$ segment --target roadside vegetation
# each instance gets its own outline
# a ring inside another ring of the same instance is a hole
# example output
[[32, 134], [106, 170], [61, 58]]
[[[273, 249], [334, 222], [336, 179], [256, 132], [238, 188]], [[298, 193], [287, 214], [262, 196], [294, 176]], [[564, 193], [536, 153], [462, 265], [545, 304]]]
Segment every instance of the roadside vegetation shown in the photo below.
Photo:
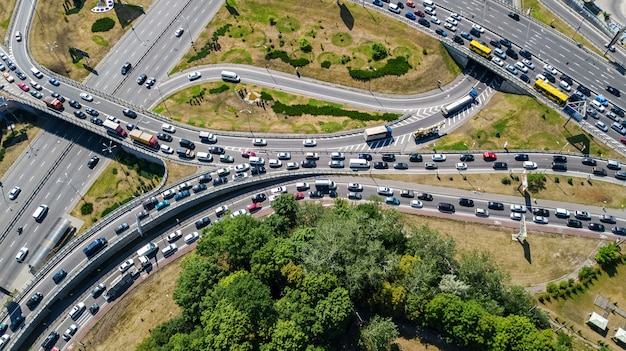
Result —
[[[6, 125], [5, 120], [0, 120], [1, 133], [0, 134], [0, 180], [6, 173], [20, 156], [25, 152], [25, 157], [31, 157], [33, 150], [28, 148], [31, 142], [41, 130], [40, 124], [45, 122], [30, 114], [20, 110], [8, 114], [6, 116], [15, 122], [14, 115], [20, 122], [14, 123], [13, 131]], [[4, 186], [10, 186], [8, 184]]]
[[0, 3], [0, 38], [4, 38], [7, 33], [8, 28], [11, 17], [13, 13], [14, 7], [15, 9], [16, 0], [6, 0], [1, 2]]
[[315, 99], [251, 85], [238, 85], [221, 83], [206, 83], [188, 88], [171, 95], [154, 108], [155, 112], [166, 114], [178, 122], [204, 128], [229, 131], [287, 133], [330, 133], [381, 124], [399, 118], [401, 114], [379, 113], [348, 108], [340, 104], [320, 101]]
[[[143, 13], [152, 4], [153, 0], [133, 0], [132, 3], [116, 1], [114, 10], [103, 13], [93, 13], [90, 9], [96, 6], [98, 0], [54, 1], [50, 2], [38, 1], [35, 15], [32, 20], [31, 34], [23, 45], [28, 44], [35, 61], [57, 73], [80, 82], [87, 77], [124, 34], [131, 29], [131, 23], [140, 17]], [[88, 53], [89, 57], [84, 57], [72, 48], [77, 48]]]
[[226, 62], [253, 65], [352, 87], [380, 92], [400, 94], [410, 94], [437, 89], [437, 79], [445, 84], [451, 81], [460, 73], [460, 69], [454, 62], [437, 39], [403, 23], [399, 17], [390, 17], [386, 14], [371, 10], [351, 2], [343, 3], [327, 0], [316, 2], [314, 6], [302, 6], [301, 2], [294, 0], [279, 1], [275, 0], [241, 1], [229, 0], [208, 25], [172, 73], [188, 69], [198, 65], [212, 64]]
[[498, 92], [492, 97], [487, 105], [475, 116], [451, 133], [431, 143], [425, 145], [424, 148], [442, 150], [502, 150], [506, 142], [508, 150], [550, 150], [568, 152], [581, 153], [620, 160], [624, 160], [623, 156], [609, 148], [599, 140], [582, 130], [574, 122], [570, 123], [554, 110], [536, 99], [528, 96], [502, 93]]

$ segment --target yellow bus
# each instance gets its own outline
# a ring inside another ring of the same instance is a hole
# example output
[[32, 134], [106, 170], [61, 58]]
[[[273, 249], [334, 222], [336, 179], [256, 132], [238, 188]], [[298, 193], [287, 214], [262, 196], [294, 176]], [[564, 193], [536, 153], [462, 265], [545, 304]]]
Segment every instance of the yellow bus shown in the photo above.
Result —
[[558, 90], [558, 89], [542, 79], [537, 79], [534, 85], [534, 88], [548, 98], [553, 101], [560, 105], [564, 105], [569, 97], [566, 94]]
[[482, 56], [488, 59], [492, 58], [491, 57], [491, 52], [492, 50], [488, 47], [482, 44], [475, 40], [472, 40], [469, 45], [469, 49]]

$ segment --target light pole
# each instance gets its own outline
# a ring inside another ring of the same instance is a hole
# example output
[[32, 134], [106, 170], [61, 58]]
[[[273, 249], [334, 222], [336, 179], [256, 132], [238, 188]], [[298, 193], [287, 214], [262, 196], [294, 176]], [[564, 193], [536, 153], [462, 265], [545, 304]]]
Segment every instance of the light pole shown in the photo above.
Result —
[[585, 17], [583, 11], [578, 12], [580, 13], [582, 17], [581, 21], [576, 30], [573, 36], [572, 37], [573, 40], [574, 38], [578, 32], [580, 30], [583, 23], [585, 19]]
[[84, 197], [80, 194], [78, 190], [74, 187], [69, 178], [67, 173], [64, 173], [65, 177], [66, 177], [67, 183], [76, 193], [81, 199], [81, 200], [85, 201]]
[[371, 93], [371, 84], [373, 71], [376, 71], [376, 68], [372, 66], [368, 66], [369, 72], [370, 70], [369, 85], [368, 89]]
[[161, 91], [160, 90], [156, 85], [155, 88], [158, 91], [164, 106], [167, 112], [171, 119], [171, 114], [168, 108], [165, 100], [163, 96]]

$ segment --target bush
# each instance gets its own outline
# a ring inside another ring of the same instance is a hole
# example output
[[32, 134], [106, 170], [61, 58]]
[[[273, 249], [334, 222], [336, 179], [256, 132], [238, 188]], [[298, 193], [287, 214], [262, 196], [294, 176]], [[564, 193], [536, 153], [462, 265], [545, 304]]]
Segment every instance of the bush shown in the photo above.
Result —
[[554, 282], [551, 282], [546, 285], [546, 291], [551, 294], [558, 292], [559, 288], [558, 287]]
[[352, 78], [360, 80], [369, 80], [375, 78], [382, 77], [387, 75], [391, 75], [400, 76], [407, 73], [412, 67], [410, 65], [407, 61], [405, 57], [396, 57], [398, 58], [389, 59], [385, 66], [384, 66], [375, 70], [366, 69], [368, 70], [350, 70], [349, 73]]
[[101, 213], [101, 217], [104, 217], [115, 210], [116, 209], [120, 207], [120, 205], [119, 203], [115, 203], [113, 204], [107, 208]]
[[301, 51], [308, 53], [312, 51], [312, 47], [310, 41], [305, 38], [301, 38], [299, 41], [299, 46]]
[[210, 89], [209, 88], [209, 93], [212, 94], [218, 94], [229, 90], [229, 89], [228, 85], [224, 84], [223, 84], [218, 87]]
[[387, 49], [382, 43], [378, 42], [374, 42], [371, 47], [372, 57], [375, 61], [379, 61], [386, 58], [388, 55]]
[[264, 91], [262, 91], [261, 94], [261, 99], [265, 101], [273, 101], [274, 99], [272, 95]]
[[573, 185], [573, 178], [568, 178], [567, 182], [569, 185]]
[[502, 178], [501, 183], [505, 185], [509, 185], [511, 184], [511, 180], [507, 177], [503, 177], [505, 178]]
[[322, 68], [326, 68], [327, 69], [331, 67], [331, 62], [327, 60], [326, 60], [322, 62], [321, 65]]
[[555, 183], [559, 184], [560, 183], [560, 179], [557, 177], [555, 177], [554, 180]]
[[332, 106], [314, 106], [301, 104], [293, 105], [285, 105], [279, 101], [275, 101], [272, 108], [275, 113], [291, 116], [300, 116], [304, 114], [336, 116], [346, 116], [354, 120], [367, 121], [378, 120], [391, 121], [397, 119], [400, 115], [391, 113], [375, 114], [371, 114], [363, 112], [348, 110], [346, 110]]
[[564, 280], [559, 283], [559, 289], [561, 290], [565, 290], [569, 287], [568, 283], [569, 282]]
[[268, 60], [279, 58], [284, 62], [293, 66], [294, 67], [303, 67], [309, 64], [310, 62], [308, 59], [304, 58], [293, 59], [289, 57], [285, 51], [282, 51], [274, 50], [269, 52], [265, 55], [265, 59]]
[[115, 22], [112, 18], [106, 17], [97, 20], [92, 24], [91, 31], [94, 32], [104, 32], [108, 31], [114, 27], [115, 26]]
[[83, 203], [85, 204], [81, 205], [80, 212], [81, 210], [81, 215], [85, 216], [91, 214], [93, 211], [93, 204], [91, 203]]

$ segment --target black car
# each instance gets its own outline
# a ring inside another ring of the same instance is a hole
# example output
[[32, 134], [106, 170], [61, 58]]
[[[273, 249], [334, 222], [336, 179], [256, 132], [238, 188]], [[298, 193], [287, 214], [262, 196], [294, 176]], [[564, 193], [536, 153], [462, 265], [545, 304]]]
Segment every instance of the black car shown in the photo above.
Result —
[[227, 177], [218, 177], [214, 179], [213, 178], [213, 182], [212, 180], [214, 186], [225, 184], [229, 181], [228, 180]]
[[567, 226], [570, 227], [578, 228], [582, 228], [583, 224], [580, 220], [574, 219], [568, 219], [567, 222]]
[[491, 39], [489, 43], [496, 48], [501, 48], [501, 43], [498, 41], [494, 39]]
[[207, 188], [206, 184], [198, 184], [194, 186], [193, 185], [192, 189], [194, 193], [198, 193], [199, 192], [207, 189]]
[[73, 113], [76, 117], [82, 119], [86, 119], [87, 117], [85, 113], [79, 110], [75, 110]]
[[4, 322], [0, 323], [0, 334], [5, 334], [7, 329], [8, 329], [8, 325]]
[[373, 167], [376, 169], [388, 169], [388, 163], [386, 162], [374, 162]]
[[312, 198], [323, 198], [324, 195], [323, 192], [319, 191], [310, 191], [309, 193], [309, 197]]
[[554, 156], [553, 157], [553, 162], [566, 163], [567, 163], [567, 157], [562, 155], [556, 155]]
[[132, 111], [134, 110], [127, 109], [123, 109], [122, 113], [123, 111], [124, 116], [135, 119], [137, 116], [136, 112]]
[[465, 44], [464, 43], [464, 41], [460, 36], [456, 35], [453, 37], [453, 41], [461, 45]]
[[474, 155], [470, 154], [463, 154], [461, 155], [460, 156], [460, 160], [464, 162], [471, 162], [475, 160], [475, 159]]
[[410, 198], [414, 198], [415, 196], [414, 192], [411, 190], [404, 189], [401, 193], [401, 197]]
[[87, 107], [89, 108], [86, 108], [86, 111], [88, 114], [93, 116], [96, 117], [100, 114], [99, 113], [97, 110]]
[[561, 76], [561, 80], [566, 82], [571, 86], [573, 85], [573, 81], [572, 78], [565, 74], [562, 74]]
[[615, 174], [615, 178], [621, 180], [626, 180], [626, 171], [617, 171]]
[[418, 199], [420, 200], [429, 201], [433, 201], [433, 196], [431, 194], [427, 193], [419, 193], [417, 196]]
[[142, 85], [147, 79], [147, 75], [145, 74], [141, 74], [137, 79], [137, 81], [136, 81], [138, 85]]
[[591, 222], [588, 224], [588, 228], [593, 231], [602, 232], [606, 231], [605, 230], [605, 228], [603, 224], [595, 223], [596, 222]]
[[597, 164], [596, 160], [595, 160], [591, 158], [586, 157], [582, 159], [582, 164], [585, 165], [592, 166], [596, 166]]
[[74, 100], [70, 100], [69, 103], [70, 106], [74, 108], [78, 109], [82, 108], [82, 106], [78, 101]]
[[266, 199], [266, 195], [263, 193], [259, 193], [252, 196], [251, 199], [253, 203], [257, 203], [264, 202]]
[[493, 169], [508, 169], [508, 166], [506, 162], [500, 162], [498, 161], [493, 163]]
[[[618, 97], [621, 95], [620, 91], [616, 88], [609, 85], [606, 88], [607, 91], [612, 94]], [[17, 71], [16, 72], [17, 74]]]
[[96, 298], [100, 296], [106, 290], [106, 286], [102, 283], [101, 283], [93, 289], [91, 293], [92, 297]]
[[192, 194], [188, 191], [190, 190], [184, 190], [179, 192], [174, 195], [174, 199], [177, 201], [179, 201], [185, 198], [190, 196]]
[[26, 303], [27, 307], [31, 310], [35, 310], [33, 309], [40, 303], [43, 298], [43, 294], [40, 292], [36, 292]]
[[55, 274], [52, 279], [57, 284], [61, 282], [67, 275], [67, 271], [65, 269], [61, 269], [56, 273]]
[[524, 49], [522, 49], [519, 51], [519, 55], [525, 58], [530, 60], [532, 58], [532, 54], [528, 51]]
[[424, 18], [420, 18], [418, 21], [418, 23], [426, 27], [430, 27], [430, 22]]
[[401, 2], [397, 2], [397, 7], [401, 9], [404, 9], [404, 4]]
[[447, 34], [443, 29], [439, 28], [435, 30], [436, 34], [446, 37], [444, 36], [447, 36]]
[[65, 98], [61, 95], [55, 92], [53, 92], [52, 91], [51, 96], [57, 99], [62, 102], [65, 102]]
[[408, 169], [409, 167], [410, 166], [406, 163], [402, 162], [396, 162], [398, 163], [394, 163], [394, 169]]
[[207, 173], [208, 174], [204, 174], [198, 177], [198, 182], [201, 184], [207, 183], [212, 181], [212, 177], [211, 174]]
[[593, 174], [597, 176], [607, 176], [608, 174], [606, 170], [607, 169], [601, 168], [596, 168], [594, 167], [592, 171]]
[[556, 78], [550, 73], [548, 72], [544, 72], [543, 74], [544, 76], [549, 82], [554, 83], [556, 82]]
[[409, 161], [412, 162], [422, 162], [423, 160], [423, 158], [421, 154], [418, 154], [414, 153], [409, 155]]
[[126, 75], [129, 70], [131, 69], [131, 65], [130, 62], [125, 62], [121, 69], [121, 73], [122, 75]]
[[394, 154], [382, 154], [382, 161], [393, 162], [397, 159], [396, 158]]
[[314, 160], [306, 159], [301, 161], [301, 167], [306, 168], [315, 168], [316, 166], [316, 161]]
[[90, 122], [99, 126], [102, 126], [103, 124], [103, 120], [96, 117], [91, 117], [90, 120]]
[[24, 73], [19, 70], [17, 70], [15, 71], [16, 77], [17, 75], [20, 80], [25, 80], [27, 77]]
[[507, 39], [505, 38], [501, 38], [500, 41], [500, 43], [504, 46], [508, 48], [511, 48], [512, 47], [512, 43]]
[[479, 38], [481, 35], [480, 31], [475, 28], [472, 27], [470, 30], [469, 34], [475, 37]]
[[358, 156], [359, 159], [364, 159], [368, 161], [371, 161], [372, 159], [372, 155], [367, 153], [362, 153], [358, 154]]
[[209, 217], [204, 217], [195, 222], [195, 226], [198, 230], [199, 229], [203, 228], [207, 226], [211, 223], [211, 221]]
[[590, 97], [591, 95], [591, 91], [585, 86], [581, 84], [576, 88], [576, 89], [585, 95], [585, 96]]
[[51, 349], [59, 338], [59, 336], [58, 332], [54, 331], [52, 331], [49, 335], [43, 342], [41, 345], [41, 346], [44, 350], [48, 350]]
[[558, 162], [553, 162], [552, 165], [552, 170], [559, 171], [567, 171], [567, 164]]
[[506, 55], [512, 58], [517, 60], [519, 57], [517, 53], [512, 48], [508, 48], [505, 53], [506, 53]]
[[613, 234], [618, 235], [626, 236], [626, 228], [617, 226], [611, 228]]
[[533, 215], [545, 217], [549, 217], [550, 213], [549, 210], [541, 208], [533, 208], [532, 211]]
[[625, 117], [625, 113], [624, 110], [617, 106], [612, 106], [611, 109], [611, 111], [621, 117]]
[[520, 19], [520, 18], [519, 14], [518, 14], [514, 12], [510, 12], [508, 13], [508, 17], [509, 17], [517, 21], [521, 20]]
[[527, 154], [515, 154], [514, 157], [515, 160], [518, 161], [528, 161], [529, 159], [529, 155]]
[[263, 166], [256, 166], [251, 168], [251, 173], [252, 175], [256, 175], [265, 174], [266, 172], [266, 168]]
[[490, 201], [489, 203], [488, 201], [488, 208], [494, 210], [500, 210], [500, 211], [504, 210], [504, 205], [503, 203]]
[[170, 142], [173, 140], [173, 137], [169, 134], [159, 132], [159, 133], [156, 135], [158, 139], [163, 141]]
[[461, 206], [468, 207], [473, 207], [474, 205], [474, 201], [471, 199], [465, 198], [461, 198], [459, 199], [459, 203]]
[[129, 229], [129, 225], [125, 222], [117, 226], [114, 230], [116, 234], [119, 234]]
[[96, 302], [89, 307], [90, 314], [95, 315], [99, 310], [100, 307]]
[[98, 164], [99, 160], [100, 160], [98, 156], [94, 156], [92, 157], [91, 157], [87, 164], [90, 169], [92, 169]]
[[218, 154], [220, 155], [225, 153], [225, 149], [221, 147], [215, 146], [213, 146], [209, 148], [209, 152], [212, 154]]

